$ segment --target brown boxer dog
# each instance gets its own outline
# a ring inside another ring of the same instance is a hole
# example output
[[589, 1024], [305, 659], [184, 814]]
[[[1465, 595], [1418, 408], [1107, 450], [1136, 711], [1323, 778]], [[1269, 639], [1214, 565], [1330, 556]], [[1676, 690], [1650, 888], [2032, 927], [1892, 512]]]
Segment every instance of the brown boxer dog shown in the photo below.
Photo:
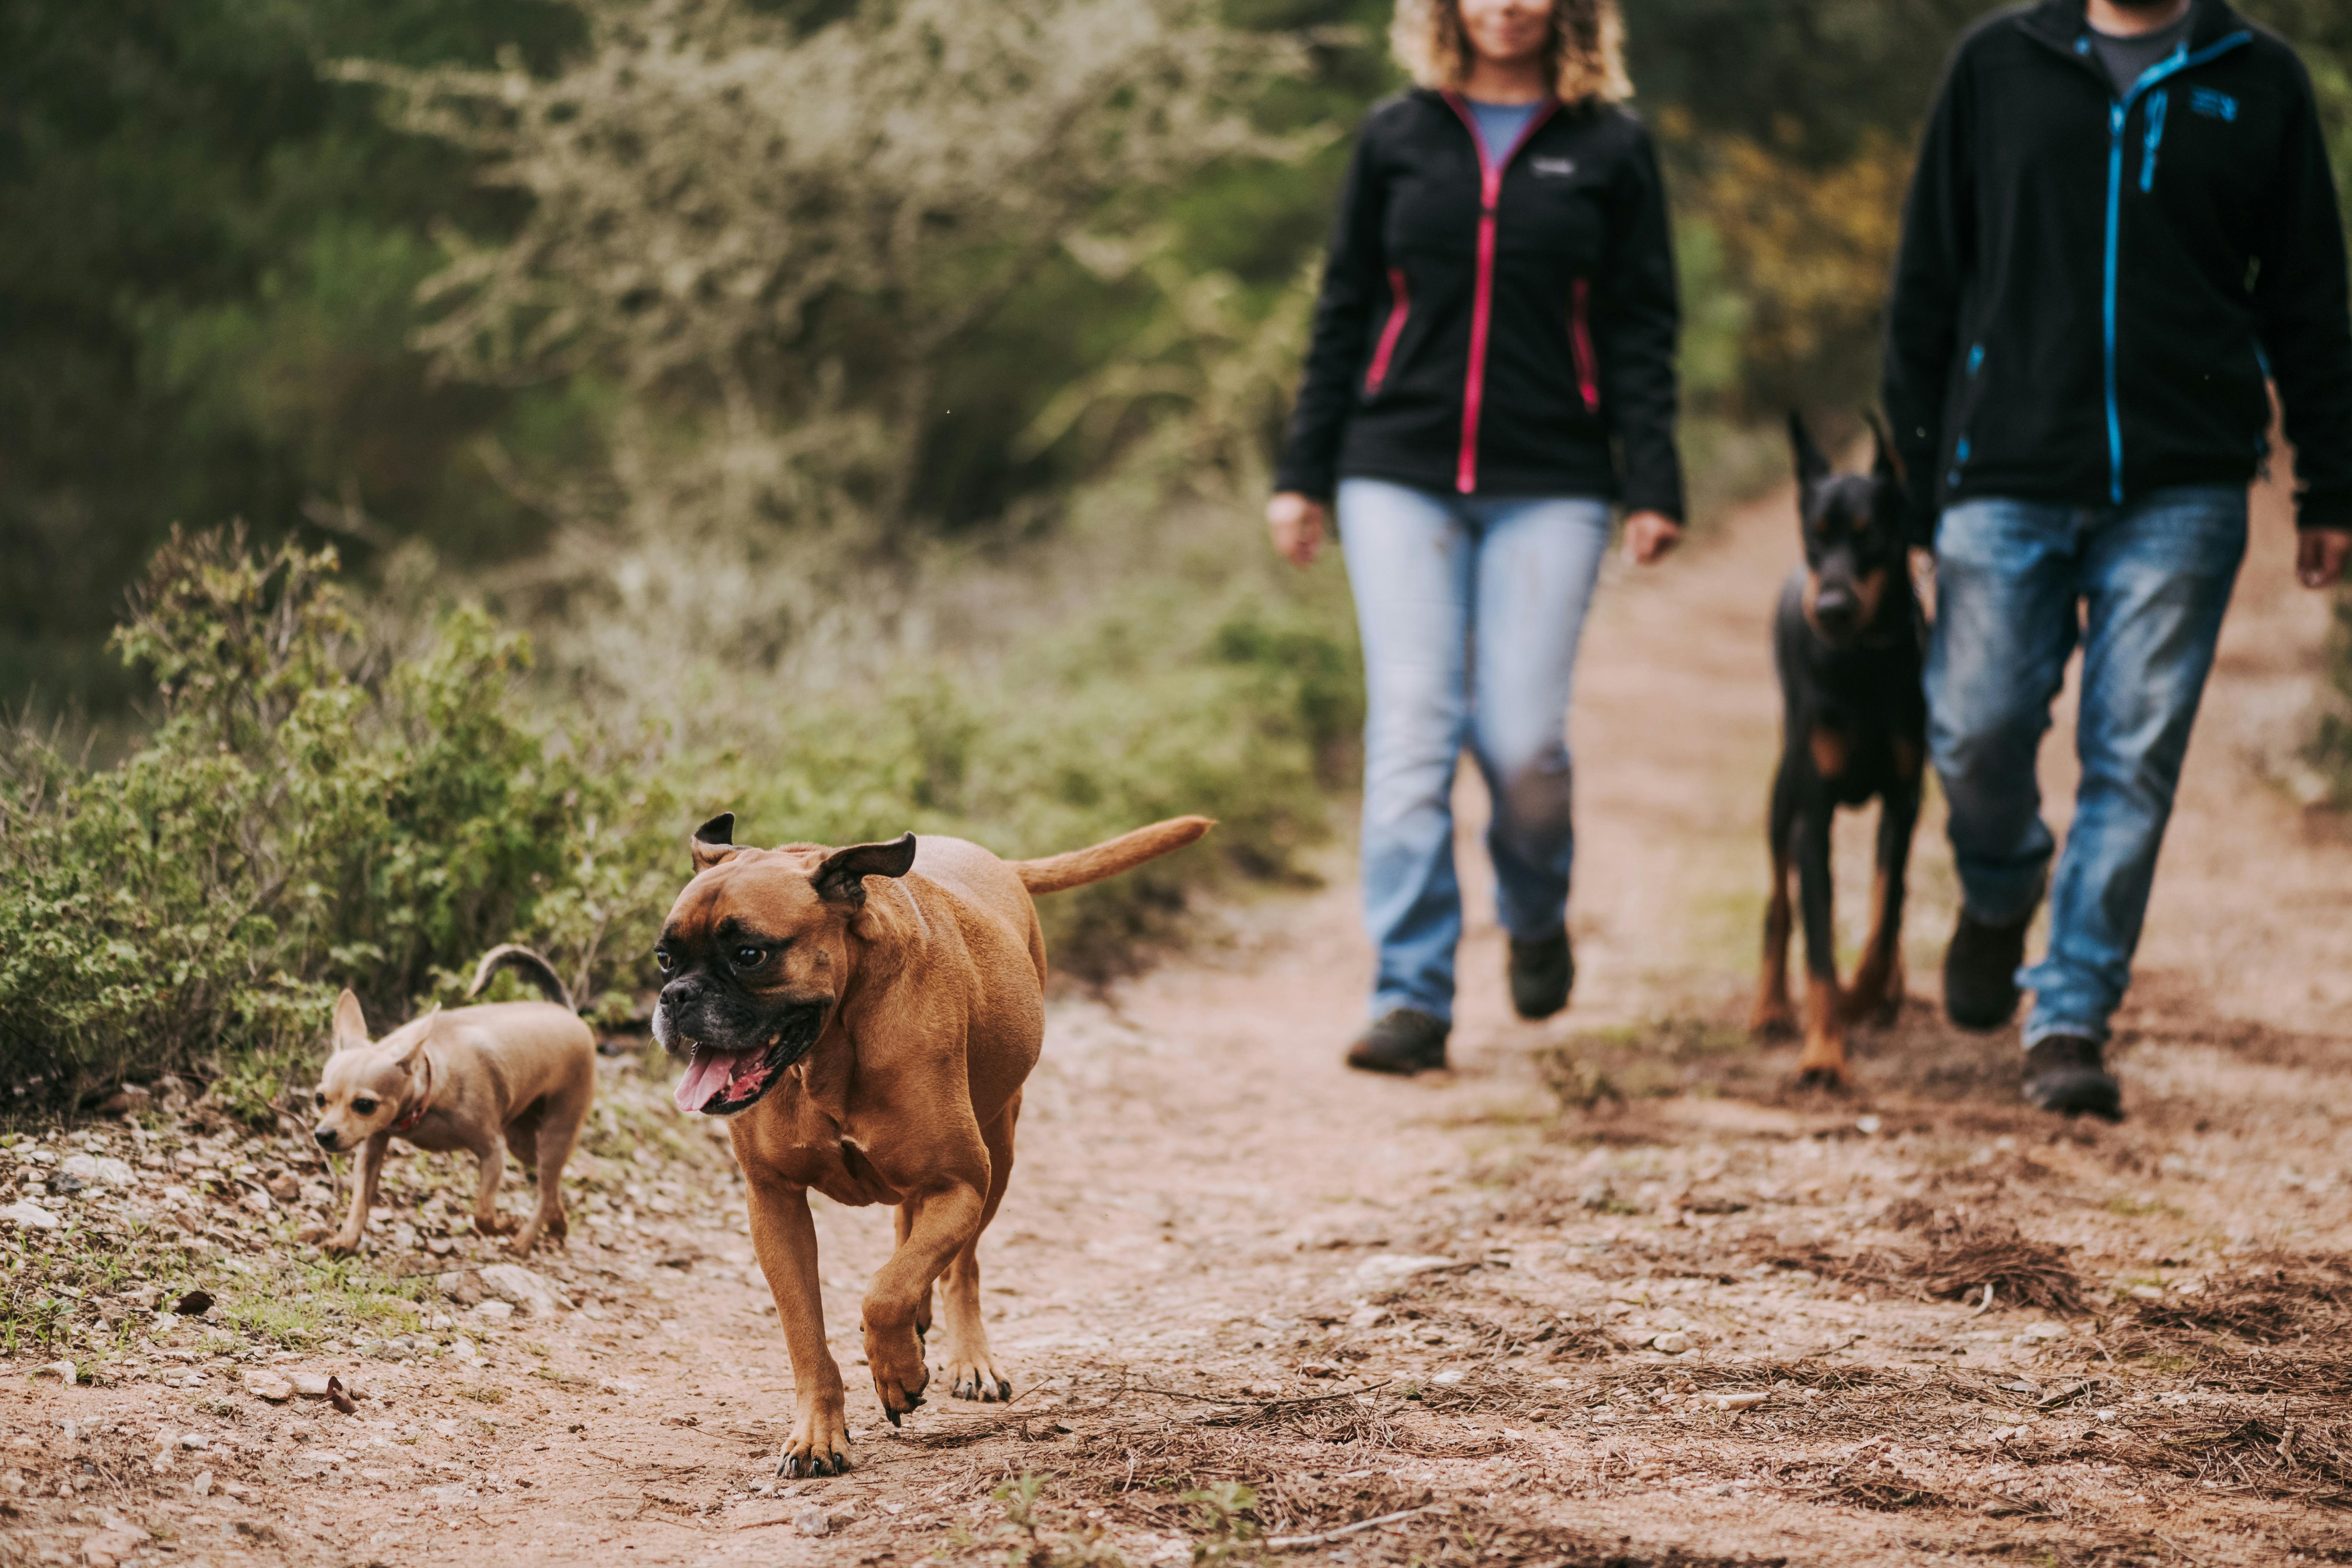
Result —
[[864, 1342], [878, 1399], [893, 1426], [923, 1401], [933, 1282], [942, 1282], [943, 1369], [956, 1397], [991, 1401], [1011, 1397], [982, 1323], [977, 1244], [1007, 1190], [1023, 1085], [1041, 1053], [1046, 953], [1031, 896], [1096, 882], [1195, 841], [1213, 825], [1201, 816], [1165, 821], [1087, 850], [1012, 864], [967, 841], [933, 836], [840, 848], [798, 844], [766, 850], [733, 845], [731, 813], [698, 828], [691, 847], [696, 874], [669, 912], [656, 954], [666, 981], [652, 1022], [656, 1041], [688, 1064], [675, 1098], [681, 1110], [731, 1118], [734, 1152], [747, 1178], [751, 1237], [782, 1323], [794, 1379], [796, 1417], [778, 1468], [782, 1476], [836, 1474], [848, 1468], [843, 1379], [827, 1346], [808, 1188], [845, 1205], [896, 1205], [896, 1248], [863, 1300]]

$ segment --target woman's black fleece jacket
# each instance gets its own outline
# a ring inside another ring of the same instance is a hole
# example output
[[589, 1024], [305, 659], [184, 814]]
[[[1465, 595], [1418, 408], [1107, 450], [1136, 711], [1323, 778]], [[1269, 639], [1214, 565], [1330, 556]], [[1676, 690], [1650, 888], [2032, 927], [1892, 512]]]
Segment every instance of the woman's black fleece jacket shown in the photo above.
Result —
[[2271, 410], [2265, 382], [2274, 375], [2297, 456], [2304, 527], [2352, 528], [2352, 311], [2347, 311], [2346, 243], [2311, 82], [2290, 47], [2218, 0], [2196, 0], [2181, 51], [2118, 93], [2088, 40], [2084, 0], [2046, 0], [1998, 14], [1961, 42], [1928, 127], [1907, 209], [1892, 310], [1885, 395], [1923, 542], [1939, 507], [1992, 496], [2107, 508], [2170, 486], [2244, 484], [2265, 458]]
[[1680, 518], [1684, 488], [1674, 438], [1679, 310], [1667, 204], [1652, 142], [1642, 123], [1618, 107], [1545, 105], [1513, 149], [1483, 149], [1466, 107], [1448, 95], [1419, 89], [1375, 108], [1363, 129], [1349, 174], [1315, 319], [1305, 378], [1278, 468], [1276, 489], [1328, 500], [1341, 477], [1378, 478], [1435, 491], [1482, 496], [1600, 496]]

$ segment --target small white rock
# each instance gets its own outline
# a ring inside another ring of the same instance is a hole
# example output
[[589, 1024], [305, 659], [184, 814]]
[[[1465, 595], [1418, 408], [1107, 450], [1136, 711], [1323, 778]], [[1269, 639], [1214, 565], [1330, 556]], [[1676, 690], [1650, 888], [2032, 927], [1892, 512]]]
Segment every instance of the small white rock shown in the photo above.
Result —
[[472, 1315], [478, 1319], [491, 1323], [503, 1323], [514, 1317], [515, 1308], [506, 1300], [488, 1300], [480, 1303], [472, 1310]]
[[2132, 1286], [2128, 1293], [2134, 1299], [2149, 1301], [2162, 1301], [2166, 1297], [2166, 1292], [2161, 1287], [2148, 1284]]
[[1463, 1382], [1465, 1375], [1462, 1371], [1450, 1369], [1437, 1373], [1430, 1380], [1433, 1384], [1440, 1386], [1450, 1386]]
[[813, 1507], [803, 1510], [795, 1517], [795, 1529], [798, 1534], [807, 1537], [824, 1537], [830, 1533], [830, 1521], [824, 1509]]
[[483, 1289], [488, 1295], [509, 1305], [516, 1310], [541, 1316], [551, 1315], [566, 1303], [550, 1282], [518, 1264], [501, 1263], [484, 1267], [478, 1272]]
[[1690, 1350], [1693, 1342], [1687, 1334], [1678, 1331], [1658, 1334], [1651, 1342], [1652, 1347], [1665, 1354], [1682, 1354]]
[[279, 1373], [264, 1368], [248, 1368], [242, 1373], [242, 1384], [247, 1393], [272, 1403], [281, 1403], [293, 1397], [297, 1391], [294, 1384]]
[[29, 1201], [21, 1201], [0, 1209], [0, 1219], [24, 1229], [53, 1230], [58, 1227], [60, 1221], [56, 1215]]
[[1736, 1412], [1756, 1408], [1768, 1401], [1769, 1394], [1762, 1392], [1747, 1392], [1709, 1395], [1706, 1400], [1720, 1411]]
[[208, 1496], [214, 1488], [215, 1479], [213, 1470], [206, 1468], [199, 1471], [192, 1479], [190, 1485], [193, 1495], [200, 1499]]

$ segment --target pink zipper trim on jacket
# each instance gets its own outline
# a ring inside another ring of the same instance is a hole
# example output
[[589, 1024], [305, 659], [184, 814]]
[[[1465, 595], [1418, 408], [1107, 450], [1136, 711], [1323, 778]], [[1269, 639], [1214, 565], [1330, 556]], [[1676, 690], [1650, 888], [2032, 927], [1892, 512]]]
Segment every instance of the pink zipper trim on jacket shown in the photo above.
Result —
[[1410, 304], [1405, 272], [1400, 268], [1391, 269], [1389, 279], [1392, 295], [1392, 307], [1367, 376], [1366, 390], [1368, 395], [1377, 395], [1384, 382], [1394, 352], [1410, 314]]
[[1457, 469], [1457, 489], [1464, 494], [1475, 493], [1478, 475], [1478, 437], [1483, 408], [1485, 375], [1492, 319], [1494, 270], [1497, 243], [1497, 212], [1504, 176], [1520, 150], [1561, 105], [1554, 99], [1539, 106], [1501, 160], [1493, 158], [1472, 111], [1459, 93], [1443, 95], [1471, 133], [1481, 165], [1482, 183], [1476, 274], [1461, 447]]
[[1597, 363], [1590, 320], [1591, 281], [1587, 279], [1580, 279], [1574, 283], [1571, 341], [1580, 392], [1588, 415], [1597, 415], [1600, 405]]

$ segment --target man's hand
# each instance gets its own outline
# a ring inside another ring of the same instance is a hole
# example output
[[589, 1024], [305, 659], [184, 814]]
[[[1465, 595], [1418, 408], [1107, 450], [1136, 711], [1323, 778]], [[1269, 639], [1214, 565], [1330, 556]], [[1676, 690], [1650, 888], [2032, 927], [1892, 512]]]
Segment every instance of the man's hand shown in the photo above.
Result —
[[1632, 513], [1625, 521], [1625, 552], [1629, 561], [1641, 565], [1654, 564], [1675, 549], [1683, 538], [1683, 525], [1660, 512], [1646, 510]]
[[1276, 552], [1300, 568], [1311, 566], [1317, 559], [1326, 535], [1326, 509], [1323, 504], [1301, 493], [1281, 492], [1271, 498], [1265, 516]]
[[2352, 530], [2328, 529], [2309, 529], [2299, 531], [2296, 570], [2299, 581], [2309, 589], [2325, 589], [2343, 579], [2348, 559], [2352, 557]]

